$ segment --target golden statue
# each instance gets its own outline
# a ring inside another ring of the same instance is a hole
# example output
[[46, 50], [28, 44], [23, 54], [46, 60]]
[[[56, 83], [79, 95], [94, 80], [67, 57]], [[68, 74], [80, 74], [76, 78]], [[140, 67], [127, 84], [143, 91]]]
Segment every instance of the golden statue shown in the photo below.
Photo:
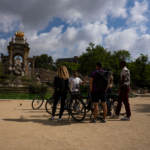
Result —
[[25, 36], [24, 31], [22, 34], [22, 31], [17, 31], [19, 32], [15, 32], [15, 36], [18, 37], [24, 37]]

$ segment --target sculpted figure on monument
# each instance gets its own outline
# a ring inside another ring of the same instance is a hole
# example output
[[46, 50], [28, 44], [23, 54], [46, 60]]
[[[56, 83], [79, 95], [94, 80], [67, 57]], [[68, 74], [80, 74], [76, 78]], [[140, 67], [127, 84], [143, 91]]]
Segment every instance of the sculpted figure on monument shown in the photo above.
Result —
[[17, 58], [16, 59], [14, 65], [15, 66], [11, 69], [10, 67], [10, 72], [12, 69], [13, 74], [17, 75], [21, 75], [24, 76], [24, 71], [21, 67], [21, 62], [19, 57]]
[[39, 73], [36, 73], [36, 84], [42, 84], [40, 82]]

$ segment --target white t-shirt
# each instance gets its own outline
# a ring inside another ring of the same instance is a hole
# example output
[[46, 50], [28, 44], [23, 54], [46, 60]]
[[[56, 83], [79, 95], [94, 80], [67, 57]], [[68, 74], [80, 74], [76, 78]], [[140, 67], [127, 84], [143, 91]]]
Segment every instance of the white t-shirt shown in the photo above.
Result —
[[79, 78], [77, 77], [75, 78], [73, 77], [69, 79], [69, 83], [71, 83], [71, 90], [74, 91], [78, 91], [78, 88], [76, 88], [80, 86], [78, 85], [82, 83], [82, 80]]
[[122, 79], [123, 74], [125, 76], [125, 80], [123, 84], [123, 86], [127, 85], [125, 86], [130, 86], [130, 71], [125, 67], [124, 67], [121, 72], [121, 81]]

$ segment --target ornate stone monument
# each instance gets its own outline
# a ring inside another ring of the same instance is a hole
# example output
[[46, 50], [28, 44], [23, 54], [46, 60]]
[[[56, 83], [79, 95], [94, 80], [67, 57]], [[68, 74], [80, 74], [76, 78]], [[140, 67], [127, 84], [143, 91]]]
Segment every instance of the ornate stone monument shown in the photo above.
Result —
[[[10, 74], [23, 75], [21, 76], [27, 75], [27, 76], [32, 73], [33, 75], [34, 73], [34, 65], [35, 57], [31, 58], [27, 56], [29, 56], [30, 48], [28, 43], [27, 42], [27, 37], [24, 41], [24, 36], [25, 36], [24, 32], [20, 31], [19, 31], [15, 33], [15, 40], [12, 36], [12, 39], [7, 47], [8, 51], [8, 56], [3, 56], [5, 55], [1, 54], [1, 61], [4, 65], [5, 63], [4, 72], [2, 73], [6, 74]], [[22, 63], [19, 57], [15, 59], [16, 56], [21, 56], [22, 58]], [[31, 63], [31, 69], [29, 69], [29, 63]]]

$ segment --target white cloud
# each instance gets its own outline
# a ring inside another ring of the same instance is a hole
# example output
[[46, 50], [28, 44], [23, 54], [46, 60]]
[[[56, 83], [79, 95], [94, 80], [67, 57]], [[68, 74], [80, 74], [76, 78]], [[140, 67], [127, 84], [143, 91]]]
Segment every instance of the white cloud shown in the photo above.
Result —
[[5, 33], [10, 32], [17, 28], [20, 24], [19, 20], [21, 19], [19, 17], [12, 14], [5, 13], [3, 14], [0, 13], [0, 32], [7, 32]]
[[115, 31], [107, 36], [105, 39], [106, 47], [108, 47], [110, 51], [124, 50], [122, 49], [127, 50], [131, 53], [132, 57], [136, 58], [141, 54], [139, 53], [148, 54], [150, 51], [150, 35], [148, 34], [147, 34], [140, 36], [137, 33], [137, 32], [136, 28], [130, 28], [120, 31]]
[[106, 47], [107, 47], [112, 50], [119, 50], [124, 49], [129, 50], [132, 45], [134, 45], [135, 40], [138, 36], [137, 31], [136, 33], [136, 28], [131, 28], [127, 29], [120, 31], [120, 29], [116, 30], [110, 34], [105, 38]]
[[148, 10], [148, 4], [146, 0], [144, 0], [144, 1], [140, 3], [141, 2], [135, 1], [135, 6], [134, 7], [130, 9], [130, 13], [131, 15], [127, 21], [127, 24], [134, 23], [138, 24], [144, 21], [148, 21], [147, 16], [146, 18], [145, 14]]
[[146, 32], [148, 28], [144, 25], [140, 25], [139, 29], [140, 27], [140, 32], [145, 33]]
[[[134, 7], [130, 9], [130, 15], [131, 15], [127, 21], [128, 24], [134, 23], [138, 25], [137, 27], [133, 26], [127, 29], [108, 29], [107, 24], [107, 19], [108, 15], [112, 18], [127, 18], [126, 8], [126, 4], [127, 0], [83, 0], [61, 0], [53, 1], [45, 0], [44, 2], [40, 0], [21, 1], [15, 0], [11, 1], [7, 0], [1, 0], [0, 11], [0, 32], [4, 32], [8, 33], [14, 30], [20, 30], [24, 31], [31, 49], [30, 56], [43, 54], [45, 53], [49, 55], [52, 54], [53, 58], [56, 59], [60, 57], [71, 57], [75, 55], [79, 55], [86, 50], [90, 42], [97, 44], [106, 45], [110, 50], [114, 50], [125, 49], [130, 51], [134, 55], [140, 52], [141, 48], [143, 53], [147, 53], [149, 46], [148, 41], [150, 35], [146, 34], [147, 29], [144, 23], [148, 19], [145, 15], [148, 9], [148, 4], [145, 0], [141, 3], [136, 1]], [[37, 35], [38, 31], [45, 29], [45, 28], [54, 17], [57, 17], [71, 25], [73, 25], [68, 27], [66, 31], [62, 34], [63, 26], [55, 27], [52, 28], [51, 31]], [[0, 52], [7, 53], [7, 46], [11, 38], [6, 39], [8, 40], [0, 39]], [[140, 29], [140, 33], [145, 34], [139, 37], [138, 32]], [[75, 27], [75, 25], [79, 24], [82, 26]], [[64, 49], [68, 49], [68, 52], [64, 51]]]
[[131, 47], [131, 51], [133, 56], [137, 56], [136, 57], [140, 55], [140, 53], [147, 54], [149, 54], [150, 52], [150, 41], [149, 43], [150, 39], [150, 35], [148, 34], [144, 34], [146, 35], [142, 35], [141, 37], [138, 37], [133, 47]]
[[[112, 16], [113, 17], [126, 17], [126, 10], [125, 5], [127, 0], [96, 0], [83, 0], [85, 1], [77, 0], [74, 1], [70, 0], [59, 0], [55, 1], [43, 0], [45, 1], [38, 0], [22, 1], [18, 2], [18, 0], [12, 0], [14, 1], [6, 0], [1, 0], [0, 11], [0, 13], [4, 19], [4, 16], [13, 16], [11, 20], [13, 20], [11, 22], [18, 20], [18, 18], [22, 25], [21, 29], [22, 28], [24, 31], [33, 30], [41, 30], [45, 28], [51, 20], [52, 22], [54, 17], [56, 17], [60, 18], [65, 21], [71, 24], [77, 23], [80, 22], [83, 24], [99, 21], [100, 22], [107, 22], [107, 16], [108, 14]], [[8, 22], [5, 20], [3, 20], [3, 24], [5, 24]], [[10, 22], [8, 27], [12, 27]]]
[[38, 36], [36, 35], [34, 35], [28, 38], [28, 39], [31, 49], [30, 55], [39, 55], [43, 53], [52, 54], [52, 55], [54, 58], [55, 59], [59, 57], [64, 57], [64, 51], [64, 49], [68, 49], [67, 56], [65, 56], [66, 57], [72, 56], [75, 55], [81, 55], [85, 50], [90, 42], [92, 42], [96, 44], [102, 44], [103, 39], [103, 35], [109, 33], [109, 31], [106, 25], [104, 24], [94, 23], [96, 24], [89, 24], [85, 25], [80, 28], [70, 27], [62, 34], [62, 30], [63, 26], [55, 27], [49, 32], [47, 33], [43, 33]]
[[6, 46], [5, 48], [6, 41], [7, 40], [1, 39], [0, 40], [0, 51], [1, 53], [5, 53], [5, 49], [7, 50]]

